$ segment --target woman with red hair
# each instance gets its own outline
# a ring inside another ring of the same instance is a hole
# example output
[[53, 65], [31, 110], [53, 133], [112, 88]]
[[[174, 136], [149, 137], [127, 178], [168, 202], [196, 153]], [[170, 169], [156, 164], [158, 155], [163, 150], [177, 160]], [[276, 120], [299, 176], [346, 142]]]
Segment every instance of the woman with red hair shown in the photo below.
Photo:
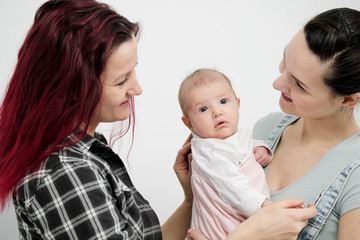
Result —
[[[111, 122], [129, 120], [129, 125], [122, 133], [126, 132], [134, 122], [134, 96], [141, 94], [142, 90], [137, 80], [134, 69], [137, 63], [137, 38], [139, 27], [114, 11], [107, 5], [91, 0], [50, 0], [42, 5], [36, 13], [34, 22], [19, 52], [17, 64], [0, 109], [0, 203], [2, 209], [11, 197], [15, 207], [21, 239], [162, 239], [184, 239], [190, 224], [192, 200], [190, 182], [189, 155], [190, 147], [189, 138], [179, 151], [175, 162], [174, 169], [184, 190], [185, 198], [183, 202], [171, 217], [161, 227], [155, 212], [133, 185], [121, 159], [108, 146], [104, 137], [95, 131], [100, 122]], [[260, 234], [277, 237], [281, 235], [285, 238], [299, 231], [314, 210], [303, 210], [286, 211], [285, 208], [299, 206], [298, 200], [287, 200], [272, 208], [262, 210], [249, 221], [240, 226], [238, 236]], [[276, 228], [271, 229], [273, 235], [268, 234], [266, 226], [274, 224], [278, 223]], [[278, 213], [279, 219], [273, 220], [274, 211]], [[260, 218], [263, 223], [262, 227], [256, 227]], [[289, 224], [284, 218], [295, 219]]]

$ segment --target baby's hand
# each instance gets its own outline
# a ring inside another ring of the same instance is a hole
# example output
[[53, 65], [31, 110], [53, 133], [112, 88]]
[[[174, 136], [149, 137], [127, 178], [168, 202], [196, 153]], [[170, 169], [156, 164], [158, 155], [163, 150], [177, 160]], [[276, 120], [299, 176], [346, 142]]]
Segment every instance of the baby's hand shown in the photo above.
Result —
[[263, 167], [267, 165], [271, 160], [270, 154], [266, 148], [262, 146], [259, 146], [254, 148], [254, 155], [257, 162]]

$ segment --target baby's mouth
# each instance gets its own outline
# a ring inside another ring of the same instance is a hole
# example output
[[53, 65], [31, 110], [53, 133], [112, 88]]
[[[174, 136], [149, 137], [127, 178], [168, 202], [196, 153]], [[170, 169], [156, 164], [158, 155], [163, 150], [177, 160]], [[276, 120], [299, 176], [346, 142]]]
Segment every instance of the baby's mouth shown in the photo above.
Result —
[[221, 120], [217, 122], [215, 126], [215, 128], [221, 127], [222, 126], [227, 123], [228, 123], [228, 122], [224, 120]]

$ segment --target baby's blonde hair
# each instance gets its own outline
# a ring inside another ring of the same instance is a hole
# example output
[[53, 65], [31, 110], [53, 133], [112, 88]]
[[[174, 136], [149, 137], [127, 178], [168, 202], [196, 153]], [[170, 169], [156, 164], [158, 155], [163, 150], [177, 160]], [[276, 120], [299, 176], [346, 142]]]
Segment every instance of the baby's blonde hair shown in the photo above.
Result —
[[[205, 68], [201, 68], [196, 70], [186, 77], [182, 82], [179, 89], [178, 95], [178, 99], [183, 115], [183, 116], [187, 117], [187, 114], [185, 106], [184, 96], [184, 92], [187, 88], [200, 86], [210, 82], [219, 81], [217, 80], [221, 79], [225, 80], [228, 83], [234, 94], [235, 98], [237, 98], [237, 97], [231, 83], [230, 79], [224, 74], [214, 69]], [[212, 77], [217, 74], [221, 78], [217, 78]]]

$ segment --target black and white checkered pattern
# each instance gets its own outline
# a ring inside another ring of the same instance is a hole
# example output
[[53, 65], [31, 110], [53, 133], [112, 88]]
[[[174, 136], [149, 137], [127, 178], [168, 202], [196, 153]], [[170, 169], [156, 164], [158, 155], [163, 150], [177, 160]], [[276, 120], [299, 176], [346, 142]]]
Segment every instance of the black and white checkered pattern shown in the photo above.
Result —
[[[18, 220], [20, 235], [20, 239], [95, 239], [162, 239], [161, 229], [158, 218], [149, 204], [134, 187], [123, 163], [118, 156], [105, 144], [88, 134], [83, 140], [71, 147], [64, 148], [50, 155], [40, 170], [28, 174], [20, 183], [14, 196], [14, 204]], [[68, 138], [75, 140], [73, 135]]]

